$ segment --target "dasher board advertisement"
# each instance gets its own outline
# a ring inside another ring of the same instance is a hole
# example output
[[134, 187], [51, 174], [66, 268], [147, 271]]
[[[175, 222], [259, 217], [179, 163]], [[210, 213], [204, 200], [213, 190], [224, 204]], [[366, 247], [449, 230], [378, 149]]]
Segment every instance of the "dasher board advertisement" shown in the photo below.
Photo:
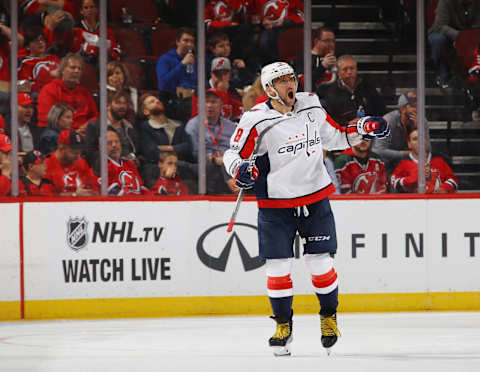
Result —
[[[27, 300], [102, 298], [216, 296], [239, 296], [266, 295], [266, 280], [262, 261], [258, 256], [258, 244], [256, 227], [257, 207], [255, 202], [243, 202], [233, 234], [225, 232], [233, 203], [201, 200], [176, 202], [103, 202], [26, 203], [24, 207], [25, 291]], [[480, 270], [476, 269], [480, 261], [480, 227], [474, 212], [480, 208], [480, 200], [339, 200], [331, 202], [337, 225], [338, 252], [335, 263], [339, 276], [341, 294], [367, 293], [471, 292], [480, 290]], [[312, 294], [312, 286], [303, 261], [300, 238], [294, 243], [295, 260], [292, 276], [295, 294]]]

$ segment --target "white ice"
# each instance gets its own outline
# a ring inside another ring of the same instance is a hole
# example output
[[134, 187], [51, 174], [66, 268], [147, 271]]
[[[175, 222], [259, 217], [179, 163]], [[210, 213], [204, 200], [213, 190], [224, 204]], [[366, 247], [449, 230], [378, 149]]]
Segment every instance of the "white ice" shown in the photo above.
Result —
[[338, 314], [338, 319], [342, 335], [329, 357], [321, 346], [318, 315], [295, 315], [293, 348], [292, 357], [274, 357], [267, 345], [267, 339], [274, 333], [274, 322], [265, 316], [173, 318], [70, 321], [0, 322], [0, 372], [73, 372], [80, 371], [125, 372], [161, 371], [256, 372], [311, 371], [334, 372], [380, 371], [385, 372], [407, 371], [438, 372], [480, 371], [480, 312], [444, 312], [438, 313]]

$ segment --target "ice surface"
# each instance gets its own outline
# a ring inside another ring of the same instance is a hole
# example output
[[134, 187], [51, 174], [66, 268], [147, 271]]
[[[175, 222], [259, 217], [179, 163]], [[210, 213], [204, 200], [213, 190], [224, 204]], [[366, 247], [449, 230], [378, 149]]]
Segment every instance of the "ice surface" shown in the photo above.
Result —
[[406, 371], [439, 372], [480, 371], [480, 312], [437, 313], [339, 314], [338, 319], [342, 335], [329, 358], [321, 346], [318, 315], [294, 315], [294, 335], [292, 357], [274, 357], [266, 342], [273, 332], [276, 324], [266, 316], [174, 318], [19, 322], [0, 322], [0, 371], [30, 372], [34, 371], [63, 372], [88, 371], [117, 372], [163, 371], [254, 372], [312, 371], [333, 372], [379, 371], [386, 372]]

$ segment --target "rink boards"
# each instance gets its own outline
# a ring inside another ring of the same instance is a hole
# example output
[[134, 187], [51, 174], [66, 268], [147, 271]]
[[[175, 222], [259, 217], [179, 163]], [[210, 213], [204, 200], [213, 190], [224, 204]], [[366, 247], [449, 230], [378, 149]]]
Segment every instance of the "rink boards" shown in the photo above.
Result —
[[[173, 316], [217, 314], [267, 314], [269, 309], [263, 263], [258, 257], [256, 223], [257, 207], [255, 201], [247, 201], [242, 204], [234, 232], [230, 234], [225, 231], [234, 203], [230, 200], [208, 200], [196, 199], [172, 201], [84, 201], [1, 203], [0, 208], [4, 221], [1, 225], [2, 246], [0, 265], [0, 319], [20, 319]], [[480, 199], [472, 197], [452, 199], [407, 199], [331, 200], [337, 224], [338, 253], [335, 262], [340, 280], [340, 311], [480, 310], [480, 226], [477, 218], [480, 207]], [[295, 296], [294, 305], [296, 313], [314, 313], [319, 309], [302, 256], [302, 248], [298, 239], [293, 248], [296, 256], [292, 275]]]

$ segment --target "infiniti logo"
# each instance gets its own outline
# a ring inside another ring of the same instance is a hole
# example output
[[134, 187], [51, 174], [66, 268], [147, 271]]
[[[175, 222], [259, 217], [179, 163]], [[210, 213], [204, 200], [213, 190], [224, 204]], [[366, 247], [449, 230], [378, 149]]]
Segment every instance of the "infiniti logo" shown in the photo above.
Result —
[[[240, 230], [239, 234], [235, 231], [231, 234], [224, 233], [228, 223], [215, 225], [204, 232], [198, 240], [196, 248], [199, 259], [204, 265], [214, 270], [225, 272], [225, 271], [230, 254], [233, 242], [234, 240], [239, 250], [241, 260], [245, 271], [249, 271], [254, 270], [264, 265], [265, 261], [258, 256], [254, 257], [251, 257], [241, 239], [240, 236], [248, 234], [257, 231], [256, 226], [243, 223], [237, 223], [235, 224], [237, 231]], [[222, 242], [224, 238], [228, 238], [225, 243], [224, 247], [219, 257], [213, 257], [208, 254], [205, 249], [205, 240], [210, 234], [214, 234], [215, 241], [219, 241]], [[242, 225], [244, 228], [239, 229]]]

